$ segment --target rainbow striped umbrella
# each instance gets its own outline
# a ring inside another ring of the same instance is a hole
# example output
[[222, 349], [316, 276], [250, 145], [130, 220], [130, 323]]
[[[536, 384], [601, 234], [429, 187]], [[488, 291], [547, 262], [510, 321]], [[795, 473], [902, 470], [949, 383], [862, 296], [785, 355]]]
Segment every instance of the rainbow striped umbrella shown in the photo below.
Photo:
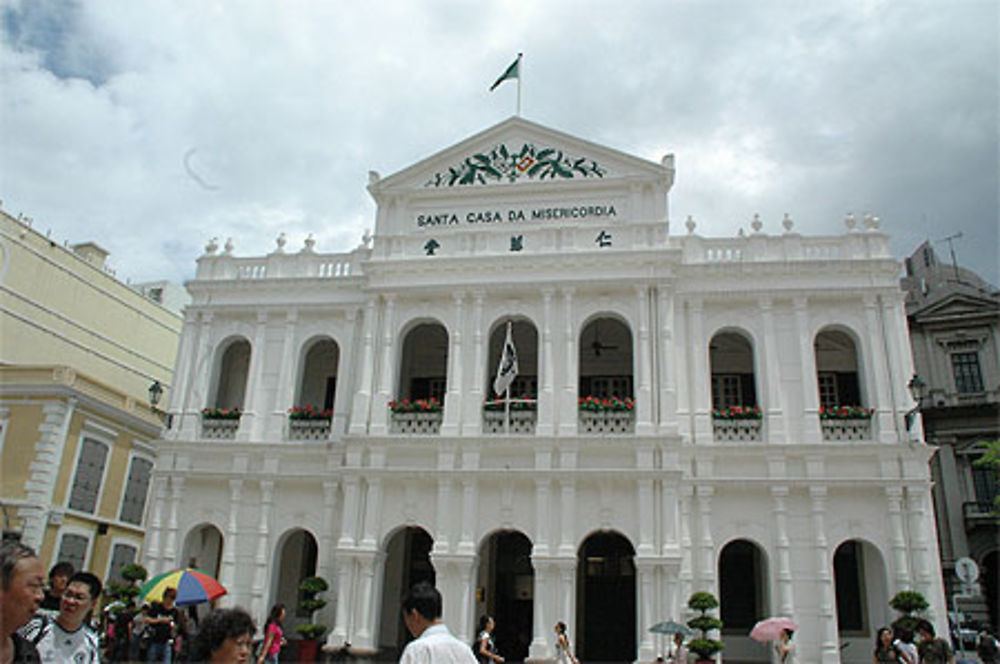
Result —
[[227, 593], [227, 589], [210, 576], [200, 571], [190, 568], [180, 568], [157, 575], [145, 583], [140, 589], [140, 596], [144, 602], [161, 601], [164, 590], [173, 587], [177, 589], [176, 606], [182, 606], [193, 605], [211, 601]]

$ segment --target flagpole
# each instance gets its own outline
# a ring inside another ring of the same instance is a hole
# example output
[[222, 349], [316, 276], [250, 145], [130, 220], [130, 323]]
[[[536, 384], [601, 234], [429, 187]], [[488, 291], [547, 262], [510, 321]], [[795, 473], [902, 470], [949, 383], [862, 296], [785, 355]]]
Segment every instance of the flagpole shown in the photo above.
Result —
[[505, 391], [505, 434], [509, 436], [510, 414], [510, 389], [509, 385]]
[[516, 114], [519, 118], [521, 114], [521, 85], [523, 74], [523, 69], [521, 65], [522, 55], [524, 54], [520, 53], [518, 55], [518, 67], [517, 90], [517, 107]]

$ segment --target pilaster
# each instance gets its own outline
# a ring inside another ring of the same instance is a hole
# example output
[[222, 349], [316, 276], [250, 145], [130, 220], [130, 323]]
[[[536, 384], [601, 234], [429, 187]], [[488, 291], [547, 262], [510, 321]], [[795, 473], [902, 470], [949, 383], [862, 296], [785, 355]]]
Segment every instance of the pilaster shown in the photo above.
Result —
[[267, 608], [265, 604], [265, 591], [267, 579], [270, 523], [273, 503], [274, 480], [262, 479], [258, 482], [260, 486], [260, 501], [255, 554], [254, 559], [254, 578], [252, 588], [251, 615], [265, 615]]
[[638, 314], [638, 355], [635, 361], [639, 389], [636, 395], [636, 417], [635, 430], [637, 435], [647, 435], [653, 432], [654, 403], [653, 399], [652, 378], [653, 367], [652, 360], [652, 350], [650, 328], [650, 291], [648, 286], [640, 286], [635, 289], [636, 295], [636, 306]]
[[375, 297], [368, 299], [363, 316], [362, 349], [362, 361], [359, 367], [361, 372], [352, 404], [349, 431], [352, 435], [362, 435], [367, 431], [372, 397], [374, 374], [374, 347], [375, 321], [377, 312]]
[[553, 435], [555, 430], [555, 388], [554, 384], [555, 368], [552, 334], [552, 301], [554, 292], [551, 288], [542, 290], [543, 308], [540, 368], [541, 366], [541, 383], [538, 397], [536, 435], [540, 437]]
[[789, 444], [788, 429], [785, 419], [782, 389], [783, 385], [778, 355], [772, 299], [768, 297], [760, 297], [758, 302], [764, 334], [761, 343], [764, 359], [765, 374], [763, 378], [767, 396], [766, 411], [766, 433], [768, 442], [782, 443]]
[[[222, 552], [220, 576], [220, 581], [225, 588], [236, 588], [236, 552], [239, 542], [239, 515], [242, 499], [244, 479], [238, 478], [229, 480], [230, 497], [228, 518], [222, 546]], [[229, 594], [220, 599], [223, 606], [230, 606], [234, 600]]]
[[669, 284], [662, 284], [658, 287], [660, 328], [659, 333], [659, 384], [660, 388], [659, 421], [659, 431], [673, 434], [677, 429], [677, 372], [675, 346], [673, 330], [675, 314], [673, 287]]
[[43, 420], [38, 427], [39, 436], [34, 445], [35, 452], [33, 460], [29, 465], [30, 473], [24, 486], [27, 505], [18, 509], [18, 515], [22, 520], [22, 541], [27, 545], [37, 549], [41, 548], [49, 516], [49, 510], [53, 504], [59, 472], [62, 465], [69, 428], [77, 405], [76, 398], [69, 398], [65, 400], [49, 401], [42, 406]]
[[574, 291], [571, 287], [562, 290], [564, 305], [564, 319], [565, 325], [563, 333], [565, 350], [563, 373], [563, 387], [558, 419], [558, 431], [560, 436], [574, 436], [577, 432], [578, 367], [577, 342], [573, 314], [573, 301]]
[[815, 564], [819, 602], [818, 628], [820, 640], [821, 664], [839, 664], [840, 659], [832, 566], [826, 535], [825, 521], [827, 498], [827, 488], [823, 486], [811, 486], [810, 491], [812, 514], [812, 526], [815, 556]]
[[395, 295], [385, 295], [384, 300], [384, 308], [380, 349], [381, 353], [379, 361], [379, 375], [376, 394], [372, 405], [371, 418], [371, 434], [377, 436], [385, 435], [388, 430], [388, 404], [392, 397], [393, 390], [392, 379], [393, 372], [394, 328], [394, 313]]
[[789, 616], [795, 616], [793, 594], [793, 581], [787, 523], [787, 498], [789, 494], [788, 486], [773, 486], [771, 490], [774, 506], [776, 533], [776, 547], [778, 567], [777, 574], [777, 579], [780, 615]]
[[892, 594], [904, 590], [910, 589], [911, 585], [910, 570], [908, 560], [902, 510], [903, 488], [896, 486], [887, 486], [885, 490], [888, 506], [890, 537], [892, 550], [894, 590]]
[[449, 361], [450, 367], [447, 380], [447, 395], [444, 402], [443, 422], [441, 428], [441, 435], [446, 436], [460, 435], [462, 431], [462, 394], [465, 387], [463, 379], [463, 366], [465, 359], [463, 355], [464, 303], [465, 294], [460, 291], [453, 293], [454, 317], [454, 324], [450, 336]]
[[796, 324], [796, 332], [799, 348], [800, 379], [801, 383], [803, 404], [803, 414], [800, 437], [803, 443], [810, 444], [819, 444], [822, 440], [822, 434], [819, 419], [819, 400], [817, 370], [815, 359], [815, 350], [809, 326], [809, 319], [808, 300], [804, 297], [796, 297], [793, 302]]

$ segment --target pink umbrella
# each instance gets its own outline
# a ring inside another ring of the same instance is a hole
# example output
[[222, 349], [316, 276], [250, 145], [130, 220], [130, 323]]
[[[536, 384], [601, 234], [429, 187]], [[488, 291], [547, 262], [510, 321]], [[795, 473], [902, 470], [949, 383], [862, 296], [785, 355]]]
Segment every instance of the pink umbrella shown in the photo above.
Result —
[[786, 629], [794, 631], [798, 629], [797, 625], [792, 619], [785, 617], [772, 617], [760, 621], [754, 626], [749, 635], [753, 639], [759, 642], [765, 642], [779, 639], [782, 631]]

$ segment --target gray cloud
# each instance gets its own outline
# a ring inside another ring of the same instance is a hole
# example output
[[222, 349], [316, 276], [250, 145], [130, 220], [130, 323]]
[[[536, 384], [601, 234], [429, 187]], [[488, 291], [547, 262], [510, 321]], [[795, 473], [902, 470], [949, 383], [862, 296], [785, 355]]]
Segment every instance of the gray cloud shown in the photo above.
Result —
[[657, 161], [666, 151], [677, 154], [678, 178], [670, 201], [674, 234], [691, 213], [703, 234], [733, 236], [758, 211], [772, 233], [788, 211], [803, 233], [839, 234], [844, 213], [877, 212], [900, 258], [926, 238], [938, 239], [960, 230], [959, 260], [998, 283], [998, 5], [993, 2], [787, 2], [512, 2], [485, 5], [462, 2], [287, 3], [117, 2], [97, 0], [85, 3], [12, 1], [4, 11], [0, 69], [3, 77], [0, 194], [8, 211], [23, 211], [62, 240], [94, 240], [109, 248], [118, 273], [135, 279], [188, 278], [207, 238], [234, 236], [238, 254], [264, 254], [283, 230], [293, 246], [312, 231], [322, 251], [350, 250], [375, 217], [365, 186], [369, 168], [389, 174], [503, 119], [514, 111], [514, 85], [486, 90], [519, 50], [524, 52], [523, 111], [528, 119]]

